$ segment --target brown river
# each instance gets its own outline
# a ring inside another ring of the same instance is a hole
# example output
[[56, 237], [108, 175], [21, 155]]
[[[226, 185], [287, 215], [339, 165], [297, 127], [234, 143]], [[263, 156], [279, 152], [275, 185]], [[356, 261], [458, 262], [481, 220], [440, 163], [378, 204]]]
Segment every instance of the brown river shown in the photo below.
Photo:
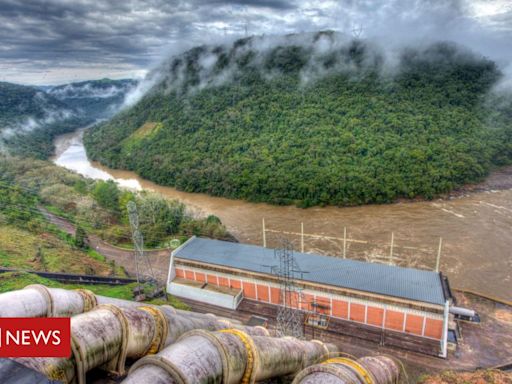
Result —
[[[441, 236], [440, 270], [449, 277], [452, 287], [468, 289], [512, 301], [512, 170], [506, 170], [495, 174], [472, 192], [461, 193], [456, 197], [439, 200], [340, 208], [334, 207], [318, 207], [303, 209], [291, 206], [278, 206], [214, 197], [202, 194], [180, 192], [173, 188], [160, 186], [139, 177], [133, 172], [114, 170], [88, 160], [81, 140], [83, 130], [57, 137], [55, 163], [89, 177], [97, 179], [114, 179], [123, 187], [156, 191], [168, 197], [181, 200], [196, 215], [214, 214], [219, 217], [231, 233], [242, 242], [262, 244], [263, 239], [262, 220], [265, 219], [267, 246], [278, 246], [283, 236], [293, 241], [296, 251], [301, 249], [301, 222], [304, 229], [303, 245], [305, 252], [328, 254], [342, 257], [344, 250], [344, 229], [346, 228], [345, 254], [347, 258], [389, 263], [434, 270]], [[272, 232], [284, 230], [287, 234]]]

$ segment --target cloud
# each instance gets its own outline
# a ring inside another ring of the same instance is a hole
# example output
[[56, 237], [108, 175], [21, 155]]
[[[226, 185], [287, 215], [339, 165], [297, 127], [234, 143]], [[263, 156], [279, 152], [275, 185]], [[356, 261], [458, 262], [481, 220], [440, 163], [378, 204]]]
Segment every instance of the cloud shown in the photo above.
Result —
[[512, 6], [508, 0], [260, 0], [137, 0], [118, 1], [98, 0], [3, 0], [0, 4], [0, 80], [36, 84], [55, 84], [104, 77], [118, 78], [136, 75], [140, 76], [167, 56], [198, 44], [215, 42], [241, 37], [246, 34], [280, 34], [327, 29], [332, 29], [347, 33], [361, 33], [363, 37], [377, 38], [392, 46], [408, 41], [420, 41], [436, 39], [452, 39], [499, 61], [505, 67], [510, 64], [512, 53], [508, 47], [512, 37]]

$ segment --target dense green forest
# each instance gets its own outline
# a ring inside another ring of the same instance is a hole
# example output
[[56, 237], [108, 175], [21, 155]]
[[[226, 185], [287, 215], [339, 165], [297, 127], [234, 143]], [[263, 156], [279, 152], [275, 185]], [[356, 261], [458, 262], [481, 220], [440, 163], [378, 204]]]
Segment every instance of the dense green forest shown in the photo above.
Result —
[[171, 185], [183, 190], [257, 201], [304, 206], [323, 204], [342, 205], [391, 202], [401, 197], [417, 197], [430, 198], [464, 184], [479, 181], [494, 167], [510, 163], [512, 156], [511, 104], [504, 97], [491, 101], [491, 90], [502, 76], [493, 62], [450, 43], [438, 43], [427, 47], [404, 49], [397, 58], [398, 63], [390, 69], [380, 49], [361, 39], [333, 45], [319, 53], [315, 46], [316, 41], [333, 39], [333, 33], [320, 33], [312, 37], [312, 44], [280, 43], [263, 50], [250, 38], [237, 41], [231, 46], [195, 48], [166, 62], [160, 69], [162, 78], [135, 106], [119, 114], [110, 121], [87, 132], [85, 142], [89, 156], [112, 167], [129, 169], [160, 184]]
[[45, 159], [53, 154], [53, 141], [56, 136], [90, 124], [99, 119], [110, 117], [117, 111], [123, 102], [125, 96], [137, 83], [132, 80], [117, 80], [103, 79], [94, 81], [67, 84], [54, 87], [45, 87], [44, 90], [33, 87], [0, 82], [0, 149], [7, 149], [11, 154]]

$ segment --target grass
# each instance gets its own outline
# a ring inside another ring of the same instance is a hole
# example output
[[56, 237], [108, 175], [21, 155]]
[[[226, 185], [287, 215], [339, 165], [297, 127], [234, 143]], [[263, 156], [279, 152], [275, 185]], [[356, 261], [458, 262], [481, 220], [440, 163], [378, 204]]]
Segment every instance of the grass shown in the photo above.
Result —
[[144, 138], [149, 137], [155, 134], [162, 128], [162, 124], [161, 123], [151, 122], [146, 122], [134, 132], [129, 136], [133, 139], [140, 140]]
[[[3, 224], [0, 228], [0, 266], [11, 268], [33, 270], [42, 270], [50, 272], [59, 272], [83, 274], [92, 274], [106, 276], [112, 274], [113, 265], [106, 261], [104, 257], [93, 250], [80, 250], [73, 246], [71, 237], [62, 231], [54, 229], [50, 232], [37, 233], [16, 227]], [[124, 270], [114, 266], [116, 275], [125, 276]]]
[[[77, 289], [87, 289], [99, 295], [128, 300], [133, 300], [133, 296], [132, 292], [136, 285], [136, 283], [115, 286], [105, 285], [66, 284], [25, 272], [7, 272], [0, 274], [0, 293], [21, 289], [31, 284], [40, 284], [54, 288]], [[168, 295], [168, 302], [160, 298], [146, 301], [148, 303], [159, 305], [167, 304], [179, 309], [189, 310], [190, 308], [175, 297]]]

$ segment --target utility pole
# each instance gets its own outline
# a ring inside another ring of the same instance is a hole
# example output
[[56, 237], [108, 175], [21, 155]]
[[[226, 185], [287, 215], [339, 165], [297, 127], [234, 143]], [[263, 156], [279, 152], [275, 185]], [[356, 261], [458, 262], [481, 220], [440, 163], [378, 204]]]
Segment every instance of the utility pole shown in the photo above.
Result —
[[437, 272], [438, 274], [440, 267], [440, 262], [442, 246], [442, 237], [440, 237], [439, 240], [438, 252], [437, 254], [436, 263], [435, 272]]
[[266, 248], [266, 233], [265, 220], [263, 217], [262, 222], [262, 235], [263, 243], [263, 247]]
[[301, 222], [301, 252], [304, 253], [304, 224], [305, 223]]
[[394, 234], [395, 233], [391, 232], [391, 239], [390, 250], [389, 261], [389, 265], [392, 265], [393, 263], [393, 257], [394, 239]]
[[344, 227], [344, 231], [343, 244], [343, 259], [346, 259], [346, 255], [347, 235], [347, 229], [348, 228]]

